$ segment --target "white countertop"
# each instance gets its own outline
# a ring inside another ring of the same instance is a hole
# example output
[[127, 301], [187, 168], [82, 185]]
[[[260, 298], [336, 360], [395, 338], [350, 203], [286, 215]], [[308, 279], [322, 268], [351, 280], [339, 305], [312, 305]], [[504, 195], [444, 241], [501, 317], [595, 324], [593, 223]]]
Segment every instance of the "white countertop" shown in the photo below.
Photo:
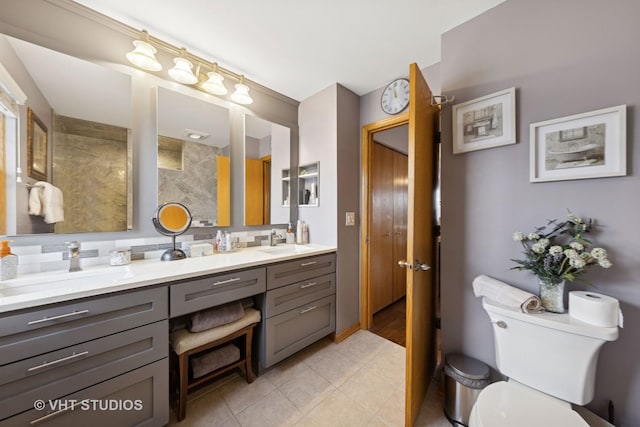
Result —
[[279, 245], [275, 247], [264, 246], [241, 249], [232, 253], [222, 253], [209, 256], [188, 258], [183, 260], [165, 261], [153, 259], [134, 261], [130, 265], [113, 267], [108, 265], [88, 267], [79, 272], [57, 271], [24, 275], [12, 280], [0, 282], [0, 313], [119, 291], [135, 289], [162, 283], [268, 264], [337, 251], [335, 247], [313, 244], [307, 245]]

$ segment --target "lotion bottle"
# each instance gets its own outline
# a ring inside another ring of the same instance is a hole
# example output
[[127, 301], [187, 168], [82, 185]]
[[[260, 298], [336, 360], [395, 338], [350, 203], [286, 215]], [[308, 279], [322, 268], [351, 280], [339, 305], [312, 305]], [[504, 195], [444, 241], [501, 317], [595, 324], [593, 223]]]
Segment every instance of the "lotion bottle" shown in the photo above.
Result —
[[299, 219], [297, 222], [296, 239], [296, 243], [298, 244], [302, 244], [302, 233], [303, 235], [302, 223]]
[[0, 248], [0, 281], [8, 280], [17, 278], [17, 271], [18, 257], [14, 254], [11, 253], [9, 246], [9, 240], [2, 240]]

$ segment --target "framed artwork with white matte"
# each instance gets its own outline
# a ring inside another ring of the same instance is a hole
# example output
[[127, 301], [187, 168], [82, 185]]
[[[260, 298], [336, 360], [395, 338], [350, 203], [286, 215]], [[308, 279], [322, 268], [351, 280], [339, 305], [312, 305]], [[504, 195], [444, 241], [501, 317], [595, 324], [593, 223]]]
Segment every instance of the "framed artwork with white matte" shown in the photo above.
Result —
[[516, 91], [514, 87], [452, 106], [453, 138], [453, 153], [455, 154], [512, 144], [516, 144], [516, 114], [515, 101]]
[[626, 175], [626, 104], [530, 124], [530, 182], [537, 182], [595, 178]]

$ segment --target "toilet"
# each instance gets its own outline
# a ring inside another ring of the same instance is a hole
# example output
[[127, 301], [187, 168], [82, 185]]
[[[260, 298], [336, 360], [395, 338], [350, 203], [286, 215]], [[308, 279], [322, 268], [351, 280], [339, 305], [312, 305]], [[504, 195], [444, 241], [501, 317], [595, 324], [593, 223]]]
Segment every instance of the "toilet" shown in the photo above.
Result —
[[[596, 368], [600, 349], [607, 341], [615, 341], [618, 337], [618, 328], [597, 327], [571, 317], [567, 314], [542, 313], [534, 314], [524, 313], [518, 308], [506, 307], [483, 297], [482, 305], [489, 315], [493, 327], [497, 368], [509, 380], [493, 383], [481, 391], [471, 411], [469, 427], [520, 427], [559, 426], [568, 427], [577, 426], [586, 427], [594, 425], [591, 417], [589, 423], [572, 407], [571, 403], [582, 406], [590, 402], [594, 396]], [[595, 425], [612, 425], [599, 418], [601, 423]]]

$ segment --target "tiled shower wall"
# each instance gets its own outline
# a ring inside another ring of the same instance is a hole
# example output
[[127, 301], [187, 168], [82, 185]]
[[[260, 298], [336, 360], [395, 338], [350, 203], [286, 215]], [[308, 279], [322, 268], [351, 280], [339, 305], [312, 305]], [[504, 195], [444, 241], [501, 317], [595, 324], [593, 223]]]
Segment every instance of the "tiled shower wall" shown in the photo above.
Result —
[[[171, 237], [150, 237], [146, 238], [124, 239], [118, 240], [81, 242], [80, 261], [81, 267], [104, 265], [109, 265], [111, 250], [124, 248], [130, 249], [132, 262], [147, 259], [159, 259], [163, 252], [172, 246]], [[12, 252], [18, 256], [18, 275], [33, 273], [64, 270], [69, 268], [68, 251], [66, 244], [46, 244], [44, 245], [12, 246]], [[239, 231], [231, 232], [231, 238], [238, 238], [241, 248], [268, 245], [272, 229], [267, 230]], [[182, 248], [190, 256], [189, 245], [196, 243], [209, 243], [213, 244], [216, 230], [208, 229], [176, 237], [176, 246]], [[286, 229], [275, 229], [277, 236], [276, 243], [283, 243]]]

